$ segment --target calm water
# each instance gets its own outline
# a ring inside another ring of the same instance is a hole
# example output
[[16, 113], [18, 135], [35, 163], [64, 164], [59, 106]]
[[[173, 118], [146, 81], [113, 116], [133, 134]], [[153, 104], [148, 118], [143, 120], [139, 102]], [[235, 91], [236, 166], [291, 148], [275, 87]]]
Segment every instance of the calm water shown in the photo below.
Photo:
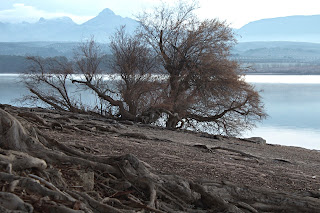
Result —
[[[283, 75], [279, 76], [267, 75], [248, 75], [245, 80], [254, 85], [258, 90], [262, 90], [261, 94], [263, 98], [267, 112], [270, 116], [260, 124], [259, 123], [257, 128], [244, 134], [244, 137], [260, 136], [266, 139], [268, 143], [303, 147], [307, 148], [320, 150], [320, 76], [289, 76]], [[8, 75], [0, 74], [0, 103], [16, 105], [21, 105], [12, 101], [28, 93], [19, 82], [19, 75]], [[86, 100], [88, 103], [96, 101], [92, 98]], [[89, 97], [83, 94], [83, 97]]]
[[258, 124], [258, 127], [252, 131], [245, 134], [245, 136], [257, 136], [265, 138], [269, 143], [303, 147], [307, 148], [320, 150], [320, 76], [298, 76], [293, 75], [289, 76], [285, 75], [278, 76], [274, 75], [254, 75], [246, 77], [247, 82], [252, 83], [258, 90], [262, 90], [261, 95], [265, 104], [265, 107], [269, 117], [260, 124]]

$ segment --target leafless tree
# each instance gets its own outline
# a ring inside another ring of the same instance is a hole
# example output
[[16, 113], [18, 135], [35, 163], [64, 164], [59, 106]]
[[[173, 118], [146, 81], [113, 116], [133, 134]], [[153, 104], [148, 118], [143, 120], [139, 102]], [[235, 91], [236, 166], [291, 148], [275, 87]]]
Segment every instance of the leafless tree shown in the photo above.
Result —
[[112, 57], [109, 62], [111, 72], [115, 77], [112, 81], [104, 79], [104, 76], [98, 71], [99, 58], [96, 54], [99, 52], [98, 48], [93, 40], [83, 46], [81, 51], [82, 55], [78, 55], [77, 60], [77, 65], [79, 72], [84, 76], [79, 80], [73, 80], [73, 82], [84, 85], [95, 92], [98, 96], [100, 98], [112, 106], [116, 108], [116, 113], [121, 119], [142, 121], [142, 113], [157, 101], [159, 88], [161, 87], [161, 82], [156, 80], [155, 76], [151, 75], [157, 71], [156, 55], [146, 47], [139, 37], [126, 34], [125, 27], [121, 27], [114, 35], [111, 39], [110, 47], [112, 53]]
[[[162, 84], [153, 74], [157, 72], [157, 58], [155, 54], [146, 47], [144, 43], [140, 41], [138, 36], [127, 35], [123, 26], [115, 34], [111, 41], [110, 47], [112, 52], [112, 57], [109, 61], [109, 67], [110, 71], [113, 75], [106, 77], [106, 73], [101, 70], [101, 66], [104, 54], [100, 49], [99, 45], [92, 39], [80, 45], [75, 51], [73, 60], [69, 61], [65, 58], [51, 58], [43, 59], [39, 57], [27, 57], [32, 63], [32, 65], [24, 77], [23, 81], [33, 95], [24, 98], [28, 100], [38, 100], [58, 110], [65, 110], [75, 112], [85, 112], [84, 108], [77, 94], [71, 94], [68, 83], [73, 83], [97, 96], [101, 101], [91, 108], [103, 115], [101, 108], [106, 106], [97, 106], [102, 104], [110, 106], [109, 115], [118, 117], [122, 119], [149, 122], [150, 119], [142, 119], [142, 113], [156, 103], [159, 96], [159, 92]], [[76, 76], [72, 74], [81, 74]]]
[[32, 56], [27, 58], [31, 63], [30, 67], [22, 76], [22, 80], [30, 92], [32, 94], [25, 97], [24, 96], [24, 100], [35, 102], [39, 101], [55, 109], [60, 110], [75, 112], [83, 112], [84, 110], [80, 102], [79, 97], [72, 93], [69, 86], [70, 82], [71, 75], [74, 73], [72, 64], [67, 59], [63, 57], [59, 57], [51, 58], [44, 59], [40, 57], [36, 57]]
[[155, 99], [159, 96], [158, 92], [162, 83], [157, 80], [155, 73], [157, 73], [158, 63], [157, 58], [153, 51], [147, 48], [140, 38], [141, 37], [135, 35], [133, 36], [126, 34], [124, 25], [115, 34], [112, 38], [110, 46], [113, 57], [110, 64], [113, 72], [121, 76], [121, 80], [117, 81], [117, 87], [128, 108], [129, 113], [136, 115], [140, 115], [149, 107], [155, 104]]
[[241, 80], [240, 67], [238, 63], [229, 59], [230, 49], [236, 42], [232, 29], [227, 24], [216, 19], [200, 21], [194, 13], [197, 8], [196, 4], [189, 4], [184, 1], [180, 1], [176, 6], [170, 7], [164, 4], [151, 12], [144, 12], [138, 16], [141, 26], [140, 33], [144, 39], [160, 57], [165, 71], [168, 76], [168, 79], [164, 101], [157, 109], [169, 115], [165, 126], [171, 128], [175, 128], [182, 124], [189, 125], [200, 122], [213, 125], [215, 132], [222, 133], [230, 135], [239, 133], [243, 128], [249, 128], [253, 126], [255, 121], [262, 119], [266, 116], [259, 95], [253, 87]]

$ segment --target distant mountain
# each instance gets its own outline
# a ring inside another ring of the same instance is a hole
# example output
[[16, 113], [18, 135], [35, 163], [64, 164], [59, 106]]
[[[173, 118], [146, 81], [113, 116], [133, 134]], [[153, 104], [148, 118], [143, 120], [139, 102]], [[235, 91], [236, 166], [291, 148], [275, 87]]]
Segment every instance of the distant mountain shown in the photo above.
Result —
[[[71, 18], [67, 17], [63, 17], [54, 19], [47, 19], [41, 18], [37, 23], [29, 23], [25, 22], [16, 24], [4, 23], [0, 23], [0, 42], [30, 42], [34, 41], [73, 42], [78, 42], [83, 41], [94, 36], [97, 41], [107, 43], [110, 36], [114, 33], [115, 29], [120, 27], [122, 25], [126, 25], [128, 31], [132, 33], [138, 25], [138, 22], [130, 18], [124, 18], [115, 14], [111, 9], [105, 9], [95, 17], [80, 25], [73, 22]], [[310, 16], [292, 16], [258, 20], [258, 21], [251, 22], [239, 29], [235, 30], [239, 42], [266, 41], [288, 41], [307, 42], [320, 43], [320, 27], [318, 27], [320, 22], [320, 15], [314, 15]]]
[[138, 26], [138, 22], [130, 18], [124, 18], [120, 16], [115, 14], [112, 10], [108, 9], [104, 9], [103, 11], [99, 13], [99, 15], [88, 21], [84, 23], [80, 26], [80, 31], [79, 33], [86, 36], [87, 37], [91, 35], [94, 35], [97, 40], [98, 38], [98, 41], [104, 42], [108, 40], [110, 36], [114, 33], [116, 29], [123, 25], [125, 25], [128, 32], [133, 32], [136, 28]]
[[17, 24], [3, 23], [0, 22], [0, 42], [19, 42], [42, 41], [56, 41], [79, 42], [85, 40], [94, 36], [95, 40], [106, 43], [117, 28], [118, 28], [122, 25], [126, 25], [128, 32], [132, 32], [136, 28], [138, 24], [135, 20], [128, 18], [124, 18], [118, 15], [114, 14], [114, 12], [109, 9], [104, 9], [99, 15], [88, 21], [80, 25], [76, 24], [70, 17], [64, 17], [53, 19], [47, 19], [41, 18], [37, 23], [29, 23], [25, 22]]
[[313, 15], [311, 16], [292, 16], [275, 18], [258, 20], [258, 21], [251, 22], [236, 31], [239, 36], [238, 40], [241, 42], [260, 41], [290, 41], [305, 42], [309, 42], [320, 43], [320, 29], [319, 25], [320, 21], [320, 15]]

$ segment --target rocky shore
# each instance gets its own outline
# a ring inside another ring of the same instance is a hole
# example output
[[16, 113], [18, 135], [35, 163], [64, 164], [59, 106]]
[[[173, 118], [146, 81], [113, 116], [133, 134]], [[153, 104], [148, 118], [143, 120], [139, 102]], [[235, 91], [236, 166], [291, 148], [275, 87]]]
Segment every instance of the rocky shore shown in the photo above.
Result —
[[289, 147], [269, 144], [259, 138], [242, 139], [178, 130], [172, 130], [136, 123], [114, 120], [93, 115], [75, 114], [38, 108], [19, 108], [0, 104], [0, 182], [2, 190], [0, 194], [0, 212], [320, 212], [320, 152], [296, 147]]

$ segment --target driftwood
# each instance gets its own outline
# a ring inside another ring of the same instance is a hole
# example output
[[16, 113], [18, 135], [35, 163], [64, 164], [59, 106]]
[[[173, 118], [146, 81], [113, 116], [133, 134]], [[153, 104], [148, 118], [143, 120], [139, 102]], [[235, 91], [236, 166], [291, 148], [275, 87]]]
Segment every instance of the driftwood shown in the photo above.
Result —
[[[51, 121], [40, 121], [37, 117], [26, 113], [20, 114], [24, 119], [19, 116], [15, 116], [0, 108], [0, 160], [2, 168], [0, 174], [0, 182], [2, 189], [0, 196], [0, 212], [60, 212], [65, 213], [118, 212], [154, 212], [158, 213], [167, 212], [256, 212], [319, 212], [320, 202], [316, 195], [298, 194], [287, 194], [261, 188], [252, 188], [241, 186], [228, 182], [211, 184], [210, 182], [190, 181], [171, 175], [162, 175], [151, 172], [149, 167], [143, 162], [131, 154], [113, 157], [99, 156], [81, 151], [73, 146], [68, 146], [49, 136], [42, 131], [34, 127], [34, 122], [45, 127], [50, 126]], [[250, 154], [221, 147], [215, 147], [207, 150], [223, 150], [236, 153], [245, 157], [258, 158]], [[121, 135], [145, 140], [151, 139], [142, 134], [133, 134]], [[84, 185], [90, 181], [92, 188], [89, 192]], [[64, 128], [50, 131], [65, 131]], [[85, 131], [93, 130], [90, 125]], [[104, 127], [96, 129], [103, 131]], [[74, 171], [79, 175], [72, 175]], [[68, 126], [72, 125], [70, 119]], [[108, 130], [104, 134], [108, 134]]]

